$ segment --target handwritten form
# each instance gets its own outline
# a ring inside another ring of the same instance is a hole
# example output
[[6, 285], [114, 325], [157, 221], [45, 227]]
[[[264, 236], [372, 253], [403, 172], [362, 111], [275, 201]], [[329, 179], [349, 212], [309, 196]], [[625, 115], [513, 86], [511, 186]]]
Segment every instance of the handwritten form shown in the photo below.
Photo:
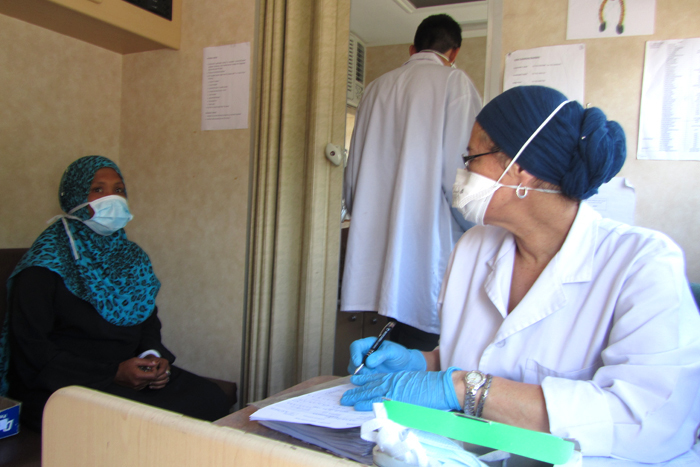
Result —
[[345, 391], [357, 387], [351, 383], [342, 385], [285, 400], [263, 408], [255, 412], [250, 416], [250, 420], [270, 420], [312, 425], [337, 429], [359, 427], [365, 422], [374, 418], [373, 412], [358, 412], [354, 408], [340, 405], [340, 399]]

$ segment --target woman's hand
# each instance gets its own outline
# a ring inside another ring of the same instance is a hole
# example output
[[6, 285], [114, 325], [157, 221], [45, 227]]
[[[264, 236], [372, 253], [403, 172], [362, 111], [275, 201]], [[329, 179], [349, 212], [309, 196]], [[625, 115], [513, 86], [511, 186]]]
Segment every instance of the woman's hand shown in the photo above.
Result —
[[418, 371], [403, 371], [387, 374], [376, 374], [356, 375], [351, 378], [351, 382], [359, 387], [346, 391], [341, 398], [341, 405], [354, 406], [356, 410], [363, 411], [372, 410], [372, 404], [387, 399], [415, 404], [442, 410], [461, 410], [461, 406], [455, 393], [452, 380], [452, 374], [457, 368], [452, 367], [445, 371], [436, 372]]
[[149, 355], [144, 358], [139, 358], [135, 357], [120, 363], [114, 382], [122, 386], [137, 390], [143, 389], [147, 386], [152, 389], [159, 389], [165, 386], [169, 382], [170, 370], [170, 363], [165, 359]]
[[[421, 351], [414, 349], [407, 349], [399, 344], [389, 341], [384, 341], [377, 350], [368, 357], [364, 367], [358, 374], [390, 373], [401, 371], [421, 371], [426, 370], [426, 361]], [[348, 366], [348, 373], [353, 374], [356, 368], [361, 364], [364, 357], [371, 347], [376, 342], [377, 338], [373, 337], [356, 340], [350, 344], [350, 362]]]
[[170, 368], [170, 364], [168, 360], [164, 358], [160, 358], [153, 356], [147, 356], [144, 358], [156, 363], [154, 371], [155, 371], [155, 379], [147, 386], [151, 389], [160, 389], [166, 386], [169, 382], [171, 373]]

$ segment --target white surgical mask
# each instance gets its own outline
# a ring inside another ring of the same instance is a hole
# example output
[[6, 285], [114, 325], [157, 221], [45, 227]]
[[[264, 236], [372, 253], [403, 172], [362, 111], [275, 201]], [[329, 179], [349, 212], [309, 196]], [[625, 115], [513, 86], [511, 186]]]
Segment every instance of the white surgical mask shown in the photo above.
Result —
[[130, 213], [127, 200], [123, 197], [118, 195], [112, 195], [103, 197], [91, 202], [80, 205], [70, 211], [70, 214], [88, 205], [91, 207], [94, 213], [90, 219], [81, 221], [95, 232], [104, 236], [110, 235], [126, 226], [129, 221], [133, 219], [133, 215]]
[[491, 199], [493, 195], [499, 187], [499, 183], [484, 176], [462, 169], [458, 169], [455, 182], [453, 186], [453, 207], [457, 208], [467, 221], [471, 222], [478, 225], [484, 225], [484, 216]]
[[453, 186], [453, 207], [459, 210], [466, 220], [479, 225], [484, 225], [484, 217], [489, 204], [494, 194], [498, 188], [505, 187], [516, 189], [516, 195], [521, 199], [525, 198], [529, 190], [547, 193], [560, 193], [560, 190], [553, 190], [529, 187], [500, 184], [501, 180], [520, 156], [524, 150], [534, 138], [563, 106], [570, 101], [563, 102], [548, 116], [523, 145], [499, 178], [495, 181], [479, 174], [471, 172], [465, 169], [458, 169], [455, 182]]
[[453, 186], [453, 207], [457, 208], [467, 221], [480, 225], [484, 225], [484, 217], [489, 204], [493, 196], [497, 189], [503, 187], [512, 188], [516, 190], [516, 194], [520, 199], [525, 198], [530, 190], [548, 193], [559, 193], [561, 191], [511, 185], [505, 185], [479, 174], [463, 169], [458, 169], [455, 183]]

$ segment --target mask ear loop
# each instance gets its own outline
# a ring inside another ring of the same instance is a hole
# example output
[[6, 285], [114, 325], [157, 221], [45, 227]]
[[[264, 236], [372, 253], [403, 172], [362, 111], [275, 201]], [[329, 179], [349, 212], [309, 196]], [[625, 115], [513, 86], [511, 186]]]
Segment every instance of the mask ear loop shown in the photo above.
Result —
[[66, 220], [68, 218], [83, 222], [79, 217], [71, 215], [74, 212], [90, 204], [89, 202], [80, 205], [70, 210], [67, 214], [63, 214], [55, 216], [47, 221], [47, 224], [50, 224], [59, 219], [62, 221], [64, 228], [69, 240], [74, 259], [77, 260], [80, 258], [75, 242]]
[[[526, 148], [535, 137], [544, 127], [556, 114], [562, 107], [572, 101], [568, 100], [565, 100], [556, 107], [550, 114], [533, 133], [523, 145], [507, 167], [497, 181], [498, 184], [510, 169]], [[523, 196], [521, 199], [525, 197]]]
[[456, 69], [455, 61], [451, 62], [450, 62], [449, 58], [443, 54], [434, 50], [430, 49], [425, 49], [421, 51], [424, 52], [431, 52], [435, 54], [446, 61], [448, 63], [451, 68]]

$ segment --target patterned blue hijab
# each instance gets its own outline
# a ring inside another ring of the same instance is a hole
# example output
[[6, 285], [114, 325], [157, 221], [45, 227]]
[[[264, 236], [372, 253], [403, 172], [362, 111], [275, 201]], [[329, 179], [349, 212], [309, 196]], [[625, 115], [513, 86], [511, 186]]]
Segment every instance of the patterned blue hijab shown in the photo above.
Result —
[[[161, 285], [154, 273], [149, 257], [138, 245], [128, 240], [123, 228], [108, 236], [99, 235], [78, 220], [66, 218], [65, 222], [74, 240], [75, 250], [79, 258], [75, 258], [63, 221], [56, 221], [42, 233], [22, 259], [8, 279], [7, 287], [9, 298], [14, 277], [25, 268], [36, 266], [47, 268], [61, 276], [67, 289], [78, 297], [90, 303], [105, 320], [118, 326], [132, 326], [144, 322], [154, 311], [156, 296]], [[101, 156], [85, 156], [73, 162], [63, 174], [59, 190], [59, 200], [62, 210], [66, 213], [77, 206], [86, 203], [92, 181], [96, 172], [103, 168], [112, 168], [123, 178], [119, 169], [111, 160]], [[4, 375], [7, 368], [7, 354], [4, 350], [7, 330], [5, 325], [0, 336], [0, 395], [5, 393]], [[91, 216], [87, 206], [71, 214], [84, 220]]]

